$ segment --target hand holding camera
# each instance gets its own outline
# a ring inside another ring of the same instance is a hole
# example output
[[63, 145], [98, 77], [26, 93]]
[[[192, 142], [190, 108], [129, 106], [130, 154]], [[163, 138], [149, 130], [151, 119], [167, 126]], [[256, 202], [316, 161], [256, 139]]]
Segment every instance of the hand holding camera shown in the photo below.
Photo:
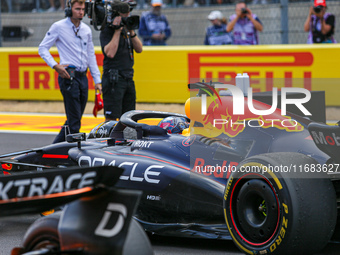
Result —
[[315, 13], [320, 13], [322, 11], [322, 7], [321, 6], [317, 6], [313, 8]]
[[251, 17], [251, 13], [252, 13], [250, 9], [246, 7], [240, 9], [236, 9], [236, 13], [238, 17], [246, 17], [250, 18]]
[[248, 12], [247, 8], [242, 8], [241, 11], [242, 14], [248, 14]]
[[119, 29], [121, 30], [123, 26], [122, 27], [121, 20], [121, 16], [116, 16], [112, 21], [112, 28], [117, 29], [115, 30]]
[[312, 16], [310, 15], [314, 14], [314, 6], [310, 6], [309, 11], [309, 12], [308, 16]]
[[325, 12], [325, 8], [322, 6], [311, 6], [310, 10], [311, 14], [313, 14], [319, 17], [320, 18], [324, 16]]

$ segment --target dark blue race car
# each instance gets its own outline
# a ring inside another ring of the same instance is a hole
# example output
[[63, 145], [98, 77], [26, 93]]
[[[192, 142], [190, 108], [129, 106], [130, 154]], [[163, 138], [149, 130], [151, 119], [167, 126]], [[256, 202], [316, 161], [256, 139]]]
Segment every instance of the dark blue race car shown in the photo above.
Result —
[[[313, 123], [309, 120], [293, 114], [282, 116], [278, 111], [268, 116], [256, 117], [248, 113], [242, 119], [229, 113], [232, 97], [224, 96], [218, 106], [215, 101], [208, 106], [208, 115], [202, 116], [191, 110], [191, 119], [181, 114], [152, 111], [132, 111], [124, 114], [118, 122], [114, 121], [103, 123], [94, 128], [88, 136], [84, 134], [72, 134], [67, 136], [67, 141], [35, 149], [3, 155], [1, 160], [3, 172], [12, 174], [23, 171], [47, 171], [51, 168], [114, 166], [124, 169], [115, 187], [122, 189], [142, 190], [142, 195], [134, 217], [147, 232], [161, 235], [217, 239], [232, 239], [245, 254], [312, 254], [321, 250], [331, 239], [336, 226], [337, 214], [337, 200], [339, 188], [339, 163], [337, 159], [340, 143], [340, 128]], [[171, 126], [178, 128], [179, 119], [190, 124], [189, 130], [181, 128], [181, 133], [171, 132]], [[152, 118], [156, 123], [170, 117], [165, 122], [171, 125], [147, 124], [143, 120]], [[258, 109], [266, 105], [254, 100], [253, 103]], [[46, 190], [43, 186], [38, 185], [37, 190]], [[191, 105], [195, 105], [195, 99], [191, 99]]]

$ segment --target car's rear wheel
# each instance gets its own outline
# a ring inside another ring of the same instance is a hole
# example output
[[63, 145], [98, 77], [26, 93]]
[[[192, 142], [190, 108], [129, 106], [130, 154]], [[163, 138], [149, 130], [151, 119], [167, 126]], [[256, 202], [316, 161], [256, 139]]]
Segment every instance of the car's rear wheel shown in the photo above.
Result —
[[321, 250], [331, 238], [335, 227], [337, 211], [336, 197], [333, 185], [326, 174], [317, 172], [309, 167], [318, 165], [316, 161], [302, 154], [301, 153], [270, 153], [252, 157], [243, 161], [231, 175], [226, 186], [224, 197], [224, 212], [227, 225], [234, 242], [244, 252], [250, 254], [312, 254]]

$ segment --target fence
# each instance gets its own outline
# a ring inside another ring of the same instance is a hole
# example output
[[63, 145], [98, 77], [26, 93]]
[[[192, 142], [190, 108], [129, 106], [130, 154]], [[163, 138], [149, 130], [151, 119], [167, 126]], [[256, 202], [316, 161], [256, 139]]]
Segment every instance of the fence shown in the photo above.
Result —
[[[36, 12], [40, 12], [46, 10], [51, 7], [49, 0], [6, 0], [1, 2], [1, 7], [4, 12], [29, 12], [33, 10]], [[234, 4], [236, 0], [163, 0], [165, 6], [169, 8], [186, 7], [211, 6], [217, 6]], [[281, 0], [245, 0], [249, 4], [259, 4], [276, 3], [280, 3]], [[146, 8], [150, 2], [150, 0], [136, 0], [137, 4], [137, 8], [141, 9]], [[292, 3], [297, 2], [312, 2], [312, 0], [288, 0]], [[54, 0], [57, 7], [61, 6], [60, 5], [60, 1], [67, 1], [65, 0]]]
[[[260, 44], [279, 44], [283, 43], [296, 44], [301, 44], [306, 43], [307, 38], [307, 34], [303, 29], [303, 25], [306, 19], [311, 4], [310, 1], [300, 2], [290, 2], [287, 6], [287, 19], [283, 15], [285, 7], [278, 3], [258, 4], [250, 4], [249, 7], [253, 13], [257, 14], [263, 24], [264, 28], [263, 32], [259, 34]], [[221, 10], [224, 15], [228, 17], [234, 13], [234, 5], [228, 4], [211, 6], [179, 8], [164, 8], [163, 13], [167, 15], [173, 33], [172, 37], [168, 40], [168, 45], [203, 45], [205, 33], [205, 28], [211, 24], [207, 19], [209, 12], [216, 9]], [[25, 13], [20, 12], [16, 13], [1, 13], [0, 25], [7, 26], [12, 25], [25, 26], [34, 30], [34, 35], [21, 42], [3, 42], [1, 46], [8, 47], [37, 47], [52, 23], [63, 18], [64, 14], [61, 12], [45, 13], [47, 12], [37, 13]], [[335, 37], [340, 43], [340, 1], [327, 1], [328, 10], [336, 16]], [[94, 30], [92, 25], [94, 44], [99, 47], [99, 32]], [[140, 9], [136, 8], [132, 13], [139, 16], [146, 9]], [[91, 23], [87, 17], [83, 21], [88, 24]], [[288, 0], [280, 0], [283, 2]]]

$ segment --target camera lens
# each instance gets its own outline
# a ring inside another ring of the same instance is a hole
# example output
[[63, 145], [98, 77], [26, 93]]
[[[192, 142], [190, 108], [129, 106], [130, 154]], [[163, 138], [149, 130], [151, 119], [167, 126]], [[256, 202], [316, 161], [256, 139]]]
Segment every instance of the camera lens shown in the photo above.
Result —
[[320, 13], [322, 9], [322, 7], [321, 6], [318, 6], [314, 7], [314, 12], [316, 13]]
[[242, 14], [247, 14], [248, 12], [246, 8], [242, 8], [241, 10]]
[[134, 30], [139, 28], [139, 16], [135, 15], [131, 15], [130, 17], [123, 17], [122, 19], [122, 23], [127, 26], [128, 29]]

